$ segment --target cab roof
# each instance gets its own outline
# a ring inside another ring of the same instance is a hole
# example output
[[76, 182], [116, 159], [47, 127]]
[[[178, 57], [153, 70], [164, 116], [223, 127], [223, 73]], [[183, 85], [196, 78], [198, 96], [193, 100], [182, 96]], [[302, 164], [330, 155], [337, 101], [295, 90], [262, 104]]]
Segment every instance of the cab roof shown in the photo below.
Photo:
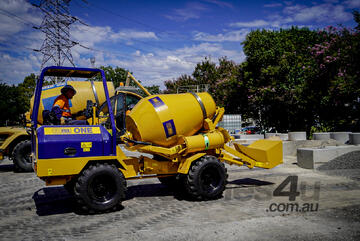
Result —
[[44, 68], [42, 72], [44, 76], [66, 77], [70, 77], [87, 78], [91, 78], [97, 75], [102, 72], [102, 70], [93, 68], [83, 68], [69, 67], [55, 66], [52, 66]]

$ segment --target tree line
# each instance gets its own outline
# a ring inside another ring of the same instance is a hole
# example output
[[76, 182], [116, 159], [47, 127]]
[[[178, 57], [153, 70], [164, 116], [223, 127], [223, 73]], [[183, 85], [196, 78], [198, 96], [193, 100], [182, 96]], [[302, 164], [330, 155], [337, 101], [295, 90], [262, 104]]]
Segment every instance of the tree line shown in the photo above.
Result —
[[180, 86], [205, 84], [209, 84], [209, 90], [218, 105], [225, 107], [226, 113], [242, 114], [243, 118], [254, 118], [260, 126], [266, 129], [272, 127], [281, 132], [292, 131], [307, 131], [308, 134], [315, 131], [360, 131], [359, 123], [360, 113], [360, 14], [354, 10], [354, 19], [358, 25], [354, 28], [338, 27], [331, 26], [320, 30], [311, 30], [307, 28], [292, 27], [288, 29], [272, 30], [256, 30], [249, 33], [243, 43], [243, 50], [247, 59], [239, 65], [225, 57], [220, 58], [217, 64], [207, 58], [196, 66], [192, 75], [182, 75], [176, 79], [165, 82], [166, 93], [175, 93]]

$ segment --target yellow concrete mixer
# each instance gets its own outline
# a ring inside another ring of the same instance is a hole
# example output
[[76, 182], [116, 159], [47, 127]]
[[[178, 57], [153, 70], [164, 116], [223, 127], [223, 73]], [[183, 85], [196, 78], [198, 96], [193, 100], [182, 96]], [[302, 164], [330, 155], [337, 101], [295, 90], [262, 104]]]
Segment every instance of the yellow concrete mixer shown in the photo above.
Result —
[[[114, 124], [114, 118], [110, 112], [110, 122], [112, 127], [105, 126], [100, 123], [84, 126], [38, 126], [35, 120], [33, 126], [33, 140], [32, 157], [34, 169], [38, 177], [44, 180], [47, 185], [64, 185], [69, 192], [74, 194], [78, 204], [84, 209], [99, 212], [117, 209], [125, 195], [127, 179], [158, 178], [160, 182], [184, 193], [187, 197], [198, 200], [216, 199], [221, 197], [227, 181], [227, 172], [224, 163], [240, 165], [245, 165], [250, 168], [272, 168], [282, 163], [282, 142], [275, 140], [259, 140], [248, 146], [232, 143], [232, 138], [226, 130], [217, 126], [224, 114], [224, 108], [217, 107], [211, 95], [207, 93], [185, 93], [183, 94], [151, 95], [140, 100], [126, 117], [126, 132], [120, 138], [129, 151], [144, 153], [144, 155], [126, 155], [117, 143], [118, 138]], [[38, 106], [41, 92], [37, 91], [35, 95], [35, 102]], [[104, 74], [102, 70], [90, 69], [97, 73]], [[81, 75], [83, 69], [77, 69], [77, 76]], [[43, 75], [52, 74], [45, 69]], [[37, 108], [32, 116], [37, 116]], [[37, 85], [42, 83], [41, 78]], [[107, 90], [104, 95], [108, 96]], [[71, 70], [75, 68], [65, 68]]]
[[[126, 142], [130, 144], [129, 150], [135, 150], [156, 155], [160, 155], [171, 160], [175, 156], [179, 158], [197, 153], [197, 156], [208, 154], [216, 155], [221, 160], [226, 161], [232, 164], [245, 164], [250, 168], [254, 167], [271, 168], [282, 163], [282, 145], [281, 141], [273, 140], [259, 140], [246, 147], [237, 143], [232, 143], [236, 149], [231, 148], [225, 144], [232, 140], [228, 132], [224, 129], [216, 126], [223, 116], [224, 112], [224, 108], [217, 107], [213, 99], [209, 93], [196, 93], [174, 94], [150, 96], [141, 100], [126, 118], [127, 131], [123, 137]], [[232, 158], [228, 153], [241, 158], [242, 161]]]

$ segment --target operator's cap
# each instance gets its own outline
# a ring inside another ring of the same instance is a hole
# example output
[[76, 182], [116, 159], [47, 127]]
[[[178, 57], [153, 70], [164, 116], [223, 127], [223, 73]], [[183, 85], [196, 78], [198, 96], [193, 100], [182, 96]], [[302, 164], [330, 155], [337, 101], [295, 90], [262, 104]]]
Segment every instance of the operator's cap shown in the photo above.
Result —
[[61, 89], [61, 93], [64, 94], [69, 90], [73, 90], [74, 92], [74, 96], [76, 94], [76, 90], [70, 85], [66, 85]]

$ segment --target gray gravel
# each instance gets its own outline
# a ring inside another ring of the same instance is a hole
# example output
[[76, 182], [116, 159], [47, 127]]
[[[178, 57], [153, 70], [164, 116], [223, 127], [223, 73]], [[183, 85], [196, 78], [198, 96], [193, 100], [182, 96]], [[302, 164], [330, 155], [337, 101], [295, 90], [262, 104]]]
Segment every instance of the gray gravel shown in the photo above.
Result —
[[324, 172], [328, 175], [342, 176], [345, 177], [355, 180], [359, 181], [360, 179], [360, 151], [355, 151], [343, 155], [336, 158], [318, 167], [317, 170]]
[[318, 170], [328, 170], [347, 169], [360, 169], [360, 151], [355, 151], [343, 155], [336, 158], [318, 167]]
[[[8, 159], [0, 165], [0, 240], [122, 240], [126, 241], [167, 240], [262, 240], [267, 241], [296, 240], [360, 240], [360, 182], [337, 176], [327, 176], [322, 172], [299, 168], [289, 160], [285, 160], [283, 165], [270, 170], [256, 169], [249, 170], [244, 167], [228, 166], [229, 180], [223, 197], [217, 200], [197, 202], [181, 199], [174, 191], [159, 183], [157, 179], [129, 180], [127, 197], [123, 204], [123, 208], [115, 212], [93, 215], [85, 215], [77, 211], [73, 197], [61, 186], [47, 186], [33, 173], [14, 173], [12, 164]], [[290, 175], [298, 176], [299, 185], [306, 184], [306, 189], [299, 188], [300, 193], [295, 202], [302, 206], [306, 203], [319, 205], [318, 211], [302, 212], [267, 211], [272, 204], [293, 203], [287, 196], [274, 196], [273, 191]], [[311, 191], [317, 182], [321, 184], [318, 197]], [[339, 171], [348, 172], [360, 169], [339, 169], [326, 171]]]

